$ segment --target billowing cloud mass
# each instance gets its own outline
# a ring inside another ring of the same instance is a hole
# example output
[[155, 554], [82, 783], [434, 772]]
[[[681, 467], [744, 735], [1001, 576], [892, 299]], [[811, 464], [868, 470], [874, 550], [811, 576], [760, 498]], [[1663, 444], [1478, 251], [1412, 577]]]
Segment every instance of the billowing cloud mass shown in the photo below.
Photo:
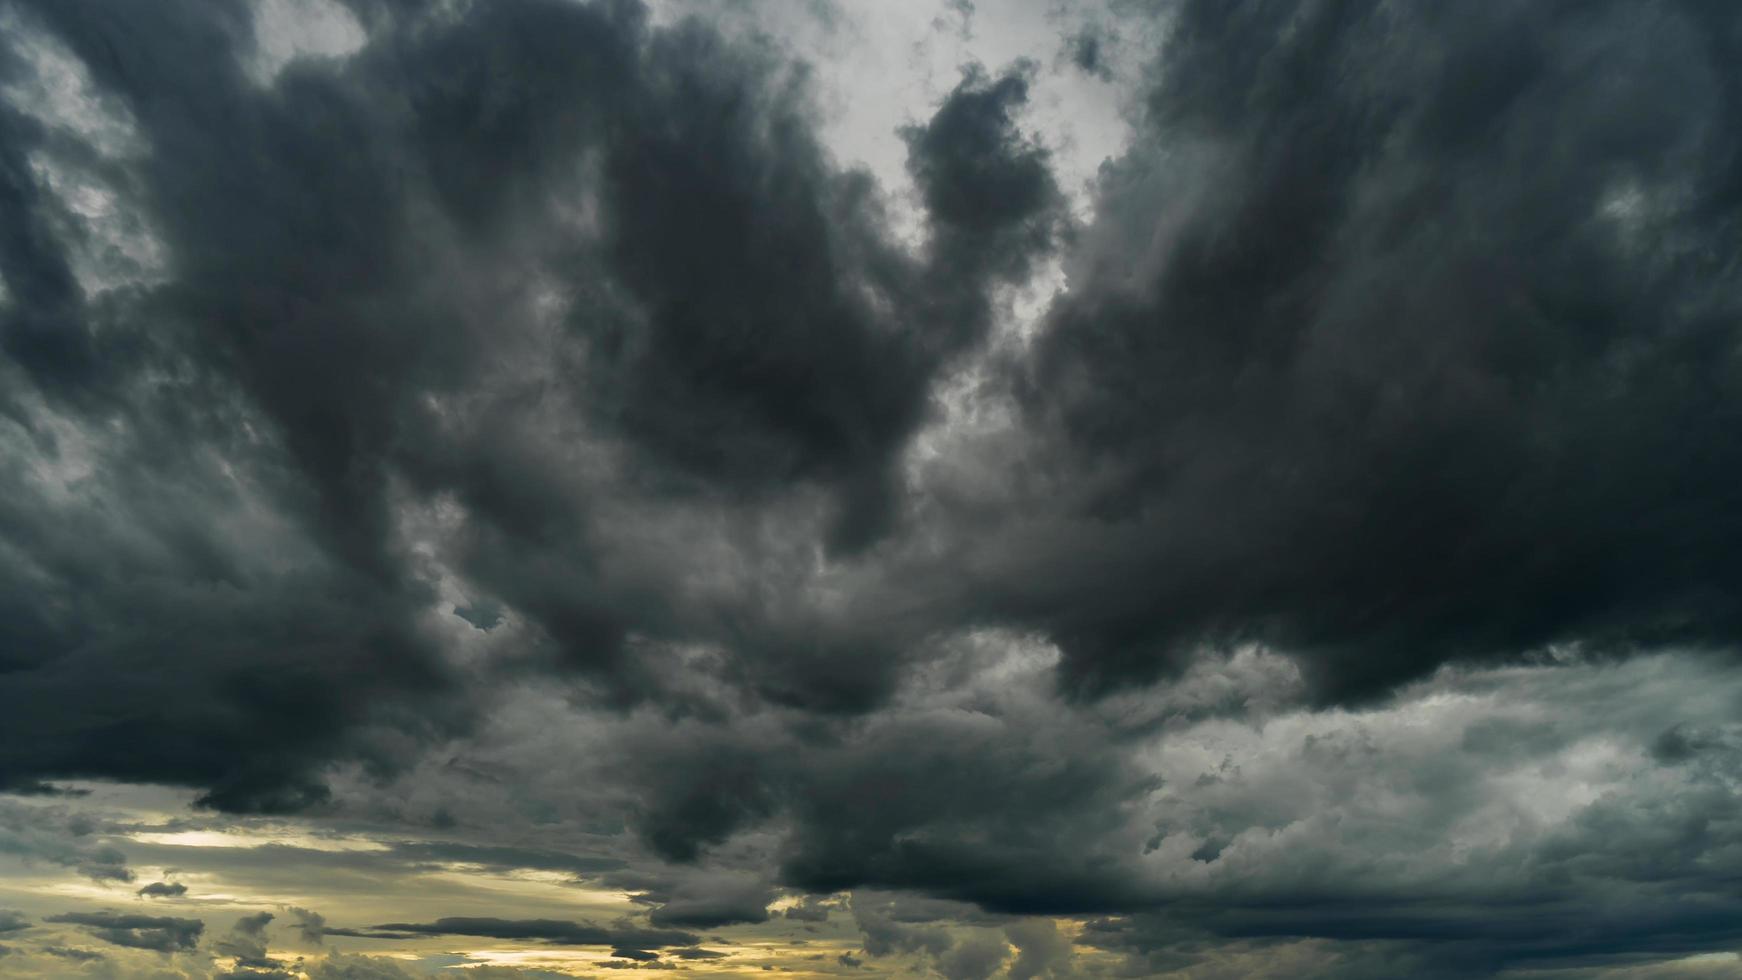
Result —
[[1742, 7], [1703, 0], [1447, 3], [1347, 0], [704, 5], [630, 0], [159, 0], [0, 0], [0, 922], [6, 973], [256, 977], [559, 976], [634, 969], [1018, 979], [1139, 976], [1717, 976], [1742, 969], [1742, 666], [1742, 129]]

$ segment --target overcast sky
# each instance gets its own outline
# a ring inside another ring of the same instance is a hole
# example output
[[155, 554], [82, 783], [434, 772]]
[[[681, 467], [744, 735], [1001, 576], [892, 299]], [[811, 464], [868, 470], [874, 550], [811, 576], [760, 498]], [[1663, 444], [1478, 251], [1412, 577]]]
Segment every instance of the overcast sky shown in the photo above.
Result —
[[0, 977], [134, 980], [520, 980], [652, 970], [716, 977], [1101, 978], [1742, 978], [1742, 7], [1731, 0], [649, 0], [0, 0]]

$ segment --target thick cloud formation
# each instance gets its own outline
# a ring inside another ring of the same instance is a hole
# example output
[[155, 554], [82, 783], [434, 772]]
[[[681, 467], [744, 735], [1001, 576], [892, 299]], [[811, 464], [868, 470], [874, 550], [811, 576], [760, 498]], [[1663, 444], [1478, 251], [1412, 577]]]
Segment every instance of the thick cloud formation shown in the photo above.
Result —
[[[1037, 60], [966, 66], [888, 140], [905, 154], [904, 184], [839, 162], [806, 49], [628, 0], [308, 3], [323, 30], [297, 37], [249, 5], [24, 0], [0, 9], [0, 788], [39, 799], [0, 801], [0, 852], [106, 883], [228, 871], [385, 881], [449, 871], [606, 888], [630, 906], [622, 921], [467, 915], [354, 929], [294, 907], [282, 912], [304, 944], [453, 936], [614, 951], [620, 969], [712, 955], [689, 930], [857, 928], [863, 947], [827, 956], [837, 966], [911, 964], [951, 977], [1066, 977], [1085, 954], [1138, 975], [1474, 973], [1703, 952], [1736, 944], [1737, 645], [1742, 323], [1742, 14], [1723, 2], [1494, 3], [1471, 9], [1371, 0], [1187, 0], [1055, 25]], [[272, 842], [178, 854], [164, 832], [80, 821], [53, 779], [176, 784], [218, 811], [411, 821], [350, 851]], [[1133, 95], [1130, 139], [1079, 199], [1031, 115], [1058, 79]], [[100, 911], [50, 916], [115, 945], [172, 953], [199, 947], [203, 921]], [[263, 911], [200, 946], [238, 971], [274, 971]], [[202, 899], [169, 880], [143, 885], [128, 901]], [[333, 955], [312, 975], [369, 975], [379, 964]], [[1154, 33], [1160, 51], [1139, 77], [1128, 72]]]
[[1154, 676], [1200, 645], [1263, 641], [1306, 656], [1323, 697], [1367, 696], [1453, 657], [1507, 656], [1557, 643], [1620, 651], [1653, 644], [1735, 645], [1738, 456], [1726, 434], [1742, 405], [1736, 368], [1738, 182], [1736, 13], [1729, 4], [1499, 4], [1468, 12], [1412, 3], [1186, 3], [1178, 7], [1135, 150], [1102, 173], [1099, 219], [1073, 261], [1071, 292], [1054, 308], [1023, 376], [1028, 417], [1051, 434], [1056, 463], [1074, 473], [1048, 517], [1070, 550], [1011, 544], [999, 608], [1060, 640], [1070, 684], [1091, 692]]
[[[459, 516], [439, 556], [483, 602], [513, 608], [528, 650], [631, 701], [666, 683], [645, 640], [726, 644], [737, 676], [772, 697], [831, 710], [865, 707], [887, 690], [905, 651], [698, 567], [672, 534], [695, 522], [754, 521], [771, 500], [822, 511], [809, 525], [835, 548], [863, 548], [895, 519], [896, 456], [927, 414], [930, 380], [988, 329], [983, 284], [1015, 276], [1045, 242], [1053, 194], [1040, 151], [1012, 134], [1022, 80], [971, 78], [931, 127], [913, 135], [915, 167], [937, 214], [936, 255], [915, 261], [883, 235], [877, 193], [865, 175], [834, 171], [811, 135], [802, 77], [765, 50], [726, 43], [698, 24], [654, 31], [634, 5], [552, 2], [476, 5], [454, 19], [437, 9], [358, 7], [368, 44], [345, 60], [294, 59], [263, 81], [245, 12], [174, 3], [146, 13], [102, 5], [46, 4], [18, 12], [7, 72], [26, 83], [68, 86], [31, 68], [50, 54], [82, 67], [86, 119], [38, 119], [9, 108], [4, 148], [17, 202], [3, 261], [9, 471], [4, 579], [9, 747], [0, 769], [18, 787], [42, 775], [122, 776], [204, 786], [219, 808], [281, 811], [322, 799], [312, 768], [337, 756], [391, 767], [394, 741], [376, 730], [453, 731], [477, 706], [443, 648], [439, 576], [408, 537], [407, 516], [426, 504]], [[126, 219], [163, 260], [159, 269], [101, 266], [90, 283], [77, 282], [56, 222], [85, 237], [104, 230], [49, 192], [77, 181], [127, 205]], [[793, 542], [720, 542], [777, 575]], [[42, 741], [43, 709], [80, 706], [64, 735]], [[1022, 197], [1012, 215], [991, 214], [985, 178]]]

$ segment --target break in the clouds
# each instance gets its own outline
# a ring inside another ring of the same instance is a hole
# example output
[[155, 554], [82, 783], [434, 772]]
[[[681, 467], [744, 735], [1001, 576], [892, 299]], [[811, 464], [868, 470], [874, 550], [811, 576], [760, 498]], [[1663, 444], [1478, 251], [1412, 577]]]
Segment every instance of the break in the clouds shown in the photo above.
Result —
[[529, 977], [646, 969], [1021, 980], [1083, 976], [1722, 976], [1739, 971], [1742, 440], [1742, 12], [1724, 2], [1382, 2], [1378, 0], [697, 4], [624, 0], [0, 1], [0, 863], [0, 974], [280, 978]]

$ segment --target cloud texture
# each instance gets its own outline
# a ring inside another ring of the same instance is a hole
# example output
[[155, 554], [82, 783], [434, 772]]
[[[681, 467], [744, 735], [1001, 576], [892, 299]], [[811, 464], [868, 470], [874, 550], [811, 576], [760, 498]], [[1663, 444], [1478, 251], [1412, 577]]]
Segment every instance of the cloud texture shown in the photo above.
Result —
[[[203, 919], [84, 909], [37, 917], [109, 945], [172, 955], [204, 950], [249, 976], [291, 971], [270, 930], [304, 944], [451, 937], [613, 951], [616, 969], [721, 958], [706, 930], [854, 928], [859, 945], [816, 955], [829, 970], [900, 962], [945, 976], [1486, 974], [1544, 966], [1597, 969], [1731, 949], [1735, 928], [1742, 483], [1742, 15], [1728, 2], [1181, 2], [1109, 6], [1101, 20], [1052, 10], [1029, 56], [963, 66], [887, 140], [905, 167], [875, 174], [837, 151], [826, 59], [778, 15], [563, 0], [262, 4], [17, 2], [0, 6], [0, 783], [0, 854], [115, 883], [145, 868], [279, 883], [321, 867], [338, 889], [453, 870], [603, 889], [631, 904], [620, 919], [521, 917], [482, 907], [344, 921], [284, 902], [208, 937]], [[1123, 93], [1129, 132], [1085, 187], [1066, 171], [1072, 147], [1036, 125], [1068, 85]], [[145, 829], [54, 795], [68, 779], [183, 787], [205, 824]], [[367, 847], [176, 845], [273, 815], [370, 829]], [[168, 872], [129, 893], [160, 911], [201, 894]], [[933, 26], [966, 39], [1001, 23], [963, 4]], [[374, 976], [375, 962], [333, 955], [312, 976]], [[822, 36], [857, 22], [825, 10]]]

